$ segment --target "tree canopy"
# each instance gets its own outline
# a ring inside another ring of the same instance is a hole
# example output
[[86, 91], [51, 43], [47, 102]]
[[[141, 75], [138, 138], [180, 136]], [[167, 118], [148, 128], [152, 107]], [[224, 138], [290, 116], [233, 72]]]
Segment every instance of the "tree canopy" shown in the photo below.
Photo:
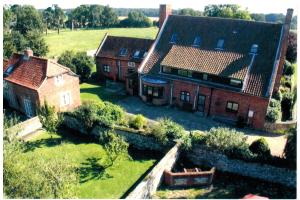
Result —
[[120, 26], [123, 27], [148, 27], [152, 26], [152, 24], [151, 20], [147, 17], [141, 12], [137, 11], [131, 11], [133, 12], [129, 12], [128, 17], [120, 22]]
[[249, 12], [250, 11], [241, 9], [239, 5], [231, 4], [222, 4], [218, 5], [211, 5], [205, 6], [204, 13], [205, 16], [216, 17], [233, 18], [237, 18], [242, 19], [251, 20], [251, 17]]

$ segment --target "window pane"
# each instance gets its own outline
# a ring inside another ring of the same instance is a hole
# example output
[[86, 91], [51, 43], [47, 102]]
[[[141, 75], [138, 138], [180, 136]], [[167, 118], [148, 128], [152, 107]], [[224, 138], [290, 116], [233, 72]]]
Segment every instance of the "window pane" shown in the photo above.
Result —
[[207, 74], [203, 74], [203, 80], [207, 80], [208, 76]]
[[238, 104], [234, 103], [232, 105], [232, 110], [237, 111], [238, 109]]
[[230, 109], [232, 109], [232, 103], [230, 102], [227, 103], [227, 108]]

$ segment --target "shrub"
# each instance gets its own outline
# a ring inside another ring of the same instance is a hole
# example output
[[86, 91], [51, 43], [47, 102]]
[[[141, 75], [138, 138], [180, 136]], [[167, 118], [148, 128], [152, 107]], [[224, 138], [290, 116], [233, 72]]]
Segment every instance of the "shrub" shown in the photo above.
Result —
[[280, 107], [281, 105], [279, 101], [275, 99], [271, 99], [269, 103], [269, 106], [272, 107]]
[[130, 126], [131, 127], [135, 129], [140, 129], [144, 127], [146, 125], [147, 121], [145, 117], [143, 115], [139, 114], [135, 116], [130, 118], [129, 124]]
[[245, 137], [243, 133], [239, 132], [234, 129], [224, 128], [225, 127], [221, 127], [217, 128], [212, 128], [205, 136], [205, 142], [207, 146], [213, 149], [216, 149], [222, 152], [224, 152], [227, 150], [236, 148], [241, 147], [248, 147], [248, 144], [246, 143], [247, 137]]
[[194, 131], [194, 133], [193, 131], [191, 135], [192, 143], [195, 144], [203, 144], [205, 141], [205, 133], [204, 133], [200, 131]]
[[290, 89], [291, 89], [292, 83], [290, 77], [288, 77], [282, 76], [281, 79], [281, 85]]
[[45, 129], [47, 131], [51, 133], [53, 133], [57, 131], [57, 127], [58, 127], [61, 120], [60, 120], [58, 115], [55, 110], [55, 107], [53, 106], [47, 105], [49, 104], [45, 101], [43, 105], [40, 106], [37, 110], [38, 116], [42, 125]]
[[12, 115], [7, 115], [6, 111], [5, 113], [4, 111], [3, 119], [3, 123], [4, 129], [7, 129], [19, 123], [20, 121], [20, 117], [17, 116], [15, 112], [14, 111]]
[[286, 55], [286, 59], [291, 62], [293, 63], [294, 62], [297, 60], [297, 33], [293, 32], [289, 32], [288, 43]]
[[285, 158], [293, 168], [296, 168], [297, 148], [297, 127], [290, 129], [287, 135], [287, 141], [284, 150], [284, 156]]
[[282, 120], [288, 120], [292, 118], [293, 107], [294, 103], [294, 94], [291, 92], [287, 92], [283, 94], [283, 97], [281, 102], [282, 116]]
[[166, 136], [166, 128], [165, 126], [161, 126], [161, 123], [155, 123], [151, 125], [150, 130], [151, 134], [161, 143], [165, 145], [166, 144], [168, 143], [168, 138]]
[[281, 101], [282, 99], [282, 94], [280, 90], [279, 90], [275, 92], [274, 92], [272, 96], [272, 98], [278, 101]]
[[97, 118], [97, 122], [102, 125], [109, 127], [111, 127], [116, 124], [123, 124], [125, 120], [125, 113], [123, 109], [119, 106], [111, 103], [109, 102], [104, 102], [104, 107], [96, 114], [98, 114]]
[[281, 111], [280, 107], [274, 107], [268, 106], [267, 110], [266, 119], [268, 121], [273, 123], [277, 121], [280, 117], [281, 113]]
[[289, 61], [285, 60], [284, 67], [284, 75], [290, 76], [294, 74], [295, 72], [295, 68], [294, 67]]
[[271, 154], [269, 146], [265, 138], [260, 138], [256, 140], [250, 145], [250, 147], [249, 148], [252, 153], [257, 154], [257, 155], [259, 158], [260, 159], [265, 159], [263, 160], [270, 158]]

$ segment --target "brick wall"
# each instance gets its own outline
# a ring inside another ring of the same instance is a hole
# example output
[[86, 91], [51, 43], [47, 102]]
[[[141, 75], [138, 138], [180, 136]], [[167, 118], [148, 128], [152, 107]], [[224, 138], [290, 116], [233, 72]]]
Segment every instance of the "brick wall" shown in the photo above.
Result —
[[[81, 105], [80, 97], [80, 93], [79, 78], [68, 74], [64, 74], [63, 77], [63, 84], [59, 85], [55, 85], [54, 78], [55, 77], [47, 78], [39, 90], [39, 104], [43, 104], [45, 99], [49, 105], [55, 106], [58, 111], [64, 111], [71, 110]], [[68, 91], [71, 93], [71, 102], [69, 105], [61, 106], [61, 93], [66, 92]]]
[[173, 81], [173, 100], [175, 97], [175, 101], [174, 99], [173, 104], [177, 105], [181, 107], [183, 104], [184, 103], [180, 100], [180, 96], [182, 91], [189, 92], [190, 96], [190, 100], [189, 104], [191, 104], [193, 108], [194, 106], [195, 97], [197, 96], [197, 87], [199, 87], [195, 84], [185, 82], [175, 80], [177, 81]]
[[41, 124], [39, 119], [36, 115], [36, 117], [31, 118], [12, 127], [7, 130], [9, 132], [17, 132], [17, 137], [24, 137], [29, 134], [42, 128], [42, 124]]

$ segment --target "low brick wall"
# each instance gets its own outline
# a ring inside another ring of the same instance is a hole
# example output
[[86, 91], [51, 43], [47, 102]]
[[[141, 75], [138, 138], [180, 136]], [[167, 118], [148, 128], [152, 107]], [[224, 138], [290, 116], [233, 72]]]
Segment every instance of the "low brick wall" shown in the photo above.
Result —
[[165, 182], [168, 186], [199, 186], [210, 185], [212, 182], [215, 170], [215, 168], [212, 168], [212, 169], [208, 171], [192, 172], [180, 172], [174, 173], [168, 170], [165, 170], [164, 174], [164, 178]]
[[8, 131], [17, 132], [17, 137], [21, 138], [26, 136], [31, 133], [32, 133], [37, 130], [42, 128], [42, 124], [41, 124], [39, 119], [36, 115], [36, 117], [31, 118], [16, 125], [8, 129]]
[[169, 150], [166, 154], [160, 161], [151, 171], [145, 178], [142, 182], [140, 182], [137, 186], [126, 198], [127, 199], [149, 199], [156, 191], [160, 184], [163, 179], [163, 172], [166, 170], [171, 170], [178, 158], [180, 153], [179, 149], [180, 145], [176, 144], [174, 147]]
[[187, 153], [187, 156], [190, 161], [197, 165], [203, 165], [212, 167], [216, 167], [216, 169], [221, 171], [228, 172], [240, 175], [259, 179], [270, 182], [282, 184], [291, 187], [296, 187], [296, 171], [291, 170], [289, 169], [276, 167], [269, 165], [254, 163], [245, 162], [241, 160], [230, 159], [225, 155], [212, 151], [207, 149], [203, 146], [198, 145], [193, 148], [190, 153]]
[[295, 127], [297, 123], [297, 121], [287, 121], [285, 122], [278, 122], [274, 123], [266, 122], [264, 126], [264, 130], [268, 131], [269, 132], [275, 132], [279, 130], [289, 130], [291, 128]]

